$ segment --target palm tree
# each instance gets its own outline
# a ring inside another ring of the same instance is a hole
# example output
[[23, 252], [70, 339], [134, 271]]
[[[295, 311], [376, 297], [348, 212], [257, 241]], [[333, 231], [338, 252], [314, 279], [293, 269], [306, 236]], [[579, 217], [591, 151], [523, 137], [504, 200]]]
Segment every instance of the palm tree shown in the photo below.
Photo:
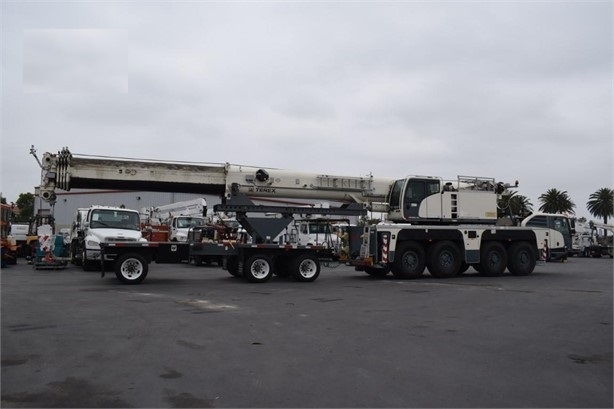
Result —
[[608, 216], [614, 216], [614, 189], [606, 188], [602, 188], [589, 196], [589, 200], [587, 203], [587, 208], [590, 213], [594, 216], [599, 218], [603, 218], [605, 224], [607, 224]]
[[568, 195], [567, 191], [560, 191], [552, 187], [543, 194], [539, 196], [539, 201], [542, 203], [539, 209], [541, 212], [550, 213], [566, 213], [575, 214], [575, 211], [572, 209], [576, 206], [571, 200]]
[[531, 213], [533, 205], [526, 196], [521, 195], [517, 195], [517, 192], [513, 191], [508, 195], [503, 195], [500, 200], [498, 204], [499, 208], [502, 210], [504, 215], [508, 215], [510, 210], [513, 215], [523, 217]]

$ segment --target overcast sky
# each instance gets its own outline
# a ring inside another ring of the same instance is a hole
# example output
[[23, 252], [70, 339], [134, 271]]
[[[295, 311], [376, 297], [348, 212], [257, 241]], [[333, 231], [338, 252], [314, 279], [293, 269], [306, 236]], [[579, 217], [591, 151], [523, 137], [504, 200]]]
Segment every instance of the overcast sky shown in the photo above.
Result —
[[590, 217], [585, 205], [591, 192], [613, 185], [612, 100], [612, 36], [613, 14], [612, 1], [420, 2], [146, 2], [27, 2], [2, 0], [2, 194], [11, 202], [22, 192], [33, 192], [40, 179], [39, 167], [29, 151], [34, 144], [40, 155], [67, 147], [74, 153], [255, 165], [351, 176], [401, 177], [418, 174], [454, 179], [459, 175], [495, 177], [498, 181], [520, 181], [518, 193], [528, 197], [537, 211], [540, 195], [550, 188], [567, 191], [576, 206], [576, 215]]

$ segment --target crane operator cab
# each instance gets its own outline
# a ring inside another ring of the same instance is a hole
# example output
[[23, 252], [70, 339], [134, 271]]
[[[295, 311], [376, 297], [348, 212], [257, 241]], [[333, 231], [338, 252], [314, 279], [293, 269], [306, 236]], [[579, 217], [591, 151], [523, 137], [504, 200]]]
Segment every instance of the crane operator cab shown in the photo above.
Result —
[[497, 220], [497, 201], [499, 197], [509, 186], [501, 183], [496, 183], [493, 178], [459, 176], [457, 181], [445, 181], [437, 177], [423, 176], [411, 176], [404, 179], [396, 180], [391, 187], [388, 201], [389, 205], [388, 220], [399, 222], [414, 222], [438, 224], [458, 223], [460, 222], [491, 223]]

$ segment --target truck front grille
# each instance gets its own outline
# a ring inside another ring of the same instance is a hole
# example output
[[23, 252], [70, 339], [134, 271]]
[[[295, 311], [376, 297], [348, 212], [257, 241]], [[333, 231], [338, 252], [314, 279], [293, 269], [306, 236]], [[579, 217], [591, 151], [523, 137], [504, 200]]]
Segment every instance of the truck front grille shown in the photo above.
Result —
[[137, 240], [133, 238], [119, 237], [110, 237], [112, 238], [107, 238], [106, 237], [105, 242], [132, 242], [137, 241]]

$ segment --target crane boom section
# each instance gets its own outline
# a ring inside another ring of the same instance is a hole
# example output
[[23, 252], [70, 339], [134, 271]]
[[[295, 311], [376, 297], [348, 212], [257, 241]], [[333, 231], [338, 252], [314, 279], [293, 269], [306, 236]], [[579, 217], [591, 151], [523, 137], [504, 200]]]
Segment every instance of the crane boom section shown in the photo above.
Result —
[[361, 177], [335, 176], [305, 172], [296, 172], [287, 170], [218, 163], [175, 162], [72, 154], [66, 147], [56, 154], [45, 153], [42, 160], [43, 178], [39, 191], [40, 196], [45, 200], [54, 201], [56, 188], [68, 191], [75, 188], [84, 188], [182, 192], [187, 193], [210, 194], [227, 197], [234, 193], [243, 193], [249, 196], [258, 197], [298, 198], [343, 201], [362, 203], [384, 202], [393, 179], [374, 178], [370, 176]]
[[277, 169], [249, 168], [230, 165], [227, 177], [229, 192], [242, 193], [251, 197], [264, 197], [295, 198], [363, 203], [384, 202], [394, 179], [375, 178], [371, 176], [359, 177], [326, 175]]
[[44, 175], [40, 190], [41, 197], [46, 200], [53, 199], [55, 187], [66, 191], [76, 188], [119, 189], [128, 190], [161, 191], [176, 191], [190, 193], [200, 193], [223, 194], [225, 183], [225, 164], [205, 164], [182, 162], [163, 162], [124, 158], [116, 158], [82, 155], [73, 155], [66, 147], [57, 154], [45, 153], [42, 162]]

